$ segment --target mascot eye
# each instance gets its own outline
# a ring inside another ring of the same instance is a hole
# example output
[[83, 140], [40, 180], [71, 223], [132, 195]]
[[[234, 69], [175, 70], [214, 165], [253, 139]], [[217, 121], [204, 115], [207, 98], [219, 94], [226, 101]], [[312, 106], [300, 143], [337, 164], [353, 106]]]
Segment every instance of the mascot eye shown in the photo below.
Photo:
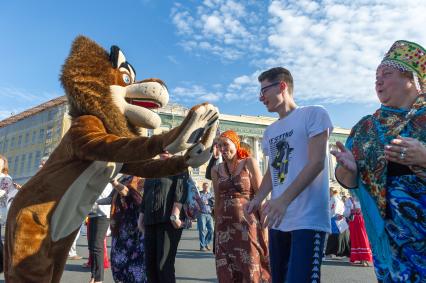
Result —
[[127, 74], [123, 74], [123, 80], [126, 84], [130, 84], [131, 83], [131, 79], [129, 75]]

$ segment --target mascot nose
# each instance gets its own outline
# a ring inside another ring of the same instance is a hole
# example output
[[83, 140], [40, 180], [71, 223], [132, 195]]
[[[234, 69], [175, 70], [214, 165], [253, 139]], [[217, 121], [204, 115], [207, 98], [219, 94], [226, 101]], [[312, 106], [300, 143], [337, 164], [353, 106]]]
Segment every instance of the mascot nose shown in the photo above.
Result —
[[152, 82], [156, 82], [160, 84], [168, 90], [167, 86], [161, 79], [155, 78], [147, 78], [149, 79], [145, 79], [141, 81], [136, 82], [135, 84], [143, 83]]

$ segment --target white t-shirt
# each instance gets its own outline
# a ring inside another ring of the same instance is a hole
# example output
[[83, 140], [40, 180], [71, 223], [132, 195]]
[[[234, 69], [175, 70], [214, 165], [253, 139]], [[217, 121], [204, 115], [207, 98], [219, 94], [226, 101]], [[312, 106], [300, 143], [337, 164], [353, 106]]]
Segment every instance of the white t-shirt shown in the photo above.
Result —
[[[269, 156], [269, 167], [271, 175], [273, 187], [271, 195], [272, 199], [279, 197], [290, 185], [306, 165], [308, 161], [308, 147], [309, 139], [327, 130], [331, 134], [333, 127], [327, 112], [322, 106], [307, 106], [305, 107], [299, 107], [294, 110], [286, 117], [275, 122], [266, 128], [264, 135], [262, 146], [265, 155]], [[289, 206], [280, 225], [275, 229], [283, 231], [290, 231], [304, 229], [308, 229], [320, 231], [330, 232], [329, 197], [328, 162], [328, 143], [327, 146], [327, 158], [325, 159], [324, 170], [314, 179], [310, 185], [295, 198]]]
[[334, 217], [337, 215], [344, 215], [345, 210], [345, 206], [342, 200], [337, 196], [332, 196], [330, 200], [330, 217]]
[[[92, 210], [89, 215], [89, 217], [105, 216], [108, 218], [110, 218], [110, 213], [111, 205], [99, 205], [95, 203], [92, 208]], [[111, 183], [108, 183], [105, 188], [101, 194], [98, 198], [98, 200], [106, 198], [110, 195], [114, 188], [113, 187]]]

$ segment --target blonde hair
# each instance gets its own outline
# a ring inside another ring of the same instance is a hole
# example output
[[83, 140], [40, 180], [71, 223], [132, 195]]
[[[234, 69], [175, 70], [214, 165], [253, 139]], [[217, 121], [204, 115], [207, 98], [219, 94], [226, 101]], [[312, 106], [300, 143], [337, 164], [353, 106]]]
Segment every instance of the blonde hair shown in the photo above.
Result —
[[4, 162], [4, 163], [1, 173], [6, 174], [6, 176], [9, 172], [8, 161], [6, 157], [0, 154], [0, 160], [1, 158]]

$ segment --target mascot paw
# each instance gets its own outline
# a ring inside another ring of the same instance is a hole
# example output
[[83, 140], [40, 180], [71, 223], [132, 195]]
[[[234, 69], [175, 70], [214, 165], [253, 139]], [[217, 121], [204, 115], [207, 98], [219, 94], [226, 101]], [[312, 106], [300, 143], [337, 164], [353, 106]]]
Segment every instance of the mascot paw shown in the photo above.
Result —
[[166, 145], [165, 150], [171, 153], [175, 153], [183, 151], [197, 144], [202, 138], [205, 147], [210, 134], [213, 134], [213, 139], [216, 132], [211, 133], [210, 129], [214, 126], [219, 117], [219, 112], [217, 108], [211, 104], [205, 103], [194, 106], [190, 111], [187, 116], [179, 127], [175, 130], [174, 134], [170, 138], [170, 143]]
[[218, 126], [218, 122], [215, 122], [207, 131], [200, 142], [194, 145], [188, 149], [185, 155], [186, 164], [194, 168], [198, 167], [209, 161], [212, 155], [213, 147], [212, 147]]

